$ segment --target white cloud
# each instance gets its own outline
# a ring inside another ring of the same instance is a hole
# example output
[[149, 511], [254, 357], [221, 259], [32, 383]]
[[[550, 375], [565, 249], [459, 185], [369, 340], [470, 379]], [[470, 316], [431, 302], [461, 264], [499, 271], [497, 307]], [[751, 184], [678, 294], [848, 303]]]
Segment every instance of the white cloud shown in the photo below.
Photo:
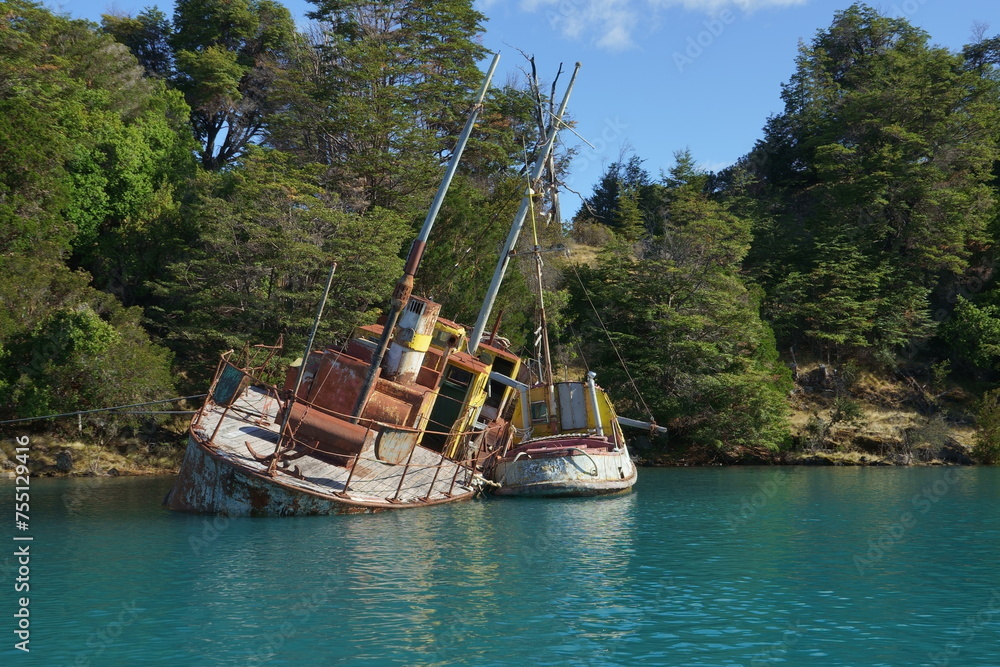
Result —
[[741, 9], [747, 12], [752, 12], [760, 9], [772, 7], [786, 7], [806, 4], [807, 0], [647, 0], [649, 5], [657, 7], [681, 6], [691, 11], [704, 11], [711, 14], [730, 7]]
[[549, 27], [567, 37], [574, 39], [591, 39], [600, 47], [609, 50], [623, 50], [633, 47], [632, 32], [638, 22], [641, 2], [634, 0], [520, 0], [520, 7], [523, 11], [531, 13], [542, 12]]
[[[767, 7], [784, 7], [804, 4], [809, 0], [520, 0], [518, 8], [527, 13], [543, 13], [549, 27], [570, 39], [591, 39], [598, 47], [613, 51], [625, 50], [635, 46], [632, 34], [641, 21], [647, 25], [655, 24], [655, 12], [670, 7], [681, 7], [687, 10], [704, 12], [710, 15], [716, 14], [723, 9], [733, 7], [749, 13]], [[494, 0], [477, 0], [484, 7], [493, 4]]]

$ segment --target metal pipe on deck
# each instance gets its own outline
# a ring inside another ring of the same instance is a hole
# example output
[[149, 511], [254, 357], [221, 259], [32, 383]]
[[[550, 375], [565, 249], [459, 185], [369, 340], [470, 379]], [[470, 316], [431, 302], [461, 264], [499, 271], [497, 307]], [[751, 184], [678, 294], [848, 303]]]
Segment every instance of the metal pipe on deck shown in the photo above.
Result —
[[528, 386], [512, 378], [496, 372], [490, 372], [490, 379], [504, 385], [515, 389], [518, 391], [521, 404], [522, 417], [524, 430], [527, 431], [531, 429], [530, 403], [528, 395]]
[[660, 434], [665, 434], [669, 431], [666, 427], [660, 426], [652, 422], [641, 421], [619, 416], [617, 420], [620, 425], [644, 429]]
[[595, 381], [596, 373], [588, 370], [586, 383], [590, 400], [590, 404], [596, 428], [596, 432], [598, 436], [604, 436], [604, 431], [599, 408]]

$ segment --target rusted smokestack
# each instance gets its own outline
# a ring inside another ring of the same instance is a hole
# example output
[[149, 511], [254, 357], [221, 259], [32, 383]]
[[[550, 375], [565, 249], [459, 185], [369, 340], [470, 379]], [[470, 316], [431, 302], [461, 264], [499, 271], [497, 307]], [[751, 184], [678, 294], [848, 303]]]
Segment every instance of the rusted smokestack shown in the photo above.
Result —
[[420, 297], [411, 296], [401, 313], [393, 336], [392, 343], [387, 352], [384, 364], [384, 374], [388, 378], [405, 385], [415, 384], [426, 353], [430, 346], [435, 324], [441, 305]]

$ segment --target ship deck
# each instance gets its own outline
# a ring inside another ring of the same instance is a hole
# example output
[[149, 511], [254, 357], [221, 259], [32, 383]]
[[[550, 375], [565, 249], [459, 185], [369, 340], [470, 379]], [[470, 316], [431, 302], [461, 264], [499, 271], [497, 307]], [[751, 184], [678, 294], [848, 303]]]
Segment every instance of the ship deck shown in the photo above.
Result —
[[281, 464], [273, 478], [268, 472], [268, 463], [259, 461], [251, 453], [248, 446], [260, 457], [273, 454], [278, 441], [280, 424], [275, 424], [279, 401], [260, 388], [248, 387], [229, 408], [209, 402], [192, 428], [192, 435], [217, 458], [262, 484], [278, 484], [286, 490], [318, 496], [330, 501], [363, 507], [388, 509], [419, 506], [451, 501], [471, 496], [474, 491], [471, 469], [444, 457], [440, 453], [418, 446], [413, 451], [408, 464], [391, 464], [379, 460], [367, 449], [356, 458], [347, 456], [343, 465], [315, 456], [293, 452]]

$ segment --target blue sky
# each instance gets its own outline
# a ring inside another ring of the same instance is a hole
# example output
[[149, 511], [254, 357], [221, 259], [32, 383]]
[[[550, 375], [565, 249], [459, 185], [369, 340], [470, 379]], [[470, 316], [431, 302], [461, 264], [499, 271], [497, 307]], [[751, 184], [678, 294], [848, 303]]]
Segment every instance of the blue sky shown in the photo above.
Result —
[[[835, 12], [851, 5], [849, 0], [476, 0], [476, 7], [489, 17], [483, 45], [503, 54], [497, 80], [501, 82], [525, 63], [517, 49], [535, 55], [542, 79], [552, 79], [561, 61], [569, 71], [576, 60], [583, 64], [570, 104], [570, 112], [578, 122], [577, 131], [593, 148], [565, 131], [560, 138], [579, 149], [567, 185], [588, 196], [607, 164], [617, 159], [623, 150], [638, 154], [654, 177], [672, 165], [674, 152], [688, 147], [700, 165], [710, 170], [727, 166], [751, 149], [769, 115], [781, 111], [780, 85], [792, 75], [799, 40], [810, 41], [817, 31], [829, 27]], [[868, 3], [885, 14], [904, 18], [927, 31], [934, 43], [956, 50], [970, 41], [974, 22], [990, 24], [989, 35], [1000, 33], [1000, 4], [993, 0], [885, 0]], [[148, 5], [158, 5], [166, 14], [172, 14], [173, 0], [55, 0], [45, 5], [74, 17], [99, 21], [103, 12], [135, 14]], [[304, 0], [288, 0], [283, 2], [304, 25], [304, 14], [314, 6]], [[566, 214], [575, 213], [576, 204], [569, 204]]]

